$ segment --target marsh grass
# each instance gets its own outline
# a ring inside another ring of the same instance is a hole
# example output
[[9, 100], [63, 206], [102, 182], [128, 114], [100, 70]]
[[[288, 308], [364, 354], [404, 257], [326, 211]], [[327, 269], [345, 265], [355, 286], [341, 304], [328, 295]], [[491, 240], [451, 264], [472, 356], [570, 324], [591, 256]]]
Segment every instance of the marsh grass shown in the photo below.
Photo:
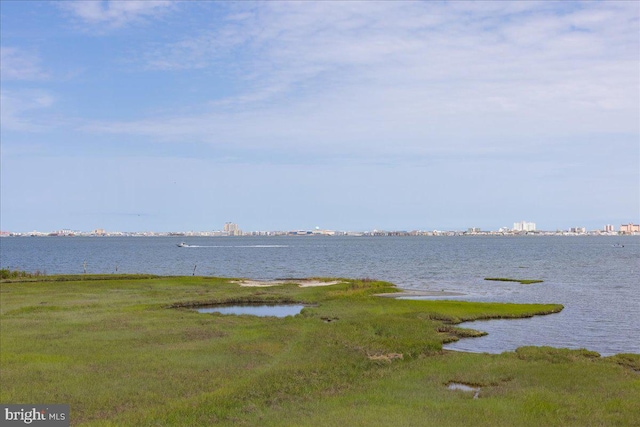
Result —
[[[117, 426], [194, 425], [256, 426], [485, 425], [634, 425], [639, 410], [640, 356], [625, 354], [603, 359], [593, 352], [529, 347], [498, 355], [443, 352], [442, 343], [480, 333], [455, 326], [465, 320], [529, 316], [560, 311], [562, 305], [527, 305], [384, 299], [373, 295], [397, 290], [391, 284], [377, 281], [346, 280], [335, 286], [301, 288], [294, 284], [265, 288], [244, 288], [225, 279], [200, 277], [106, 276], [64, 276], [63, 281], [53, 276], [37, 282], [3, 282], [0, 286], [1, 402], [70, 403], [73, 425]], [[247, 301], [270, 302], [278, 300], [311, 303], [298, 316], [282, 318], [209, 314], [204, 315], [188, 308], [202, 303]], [[445, 387], [452, 381], [480, 387], [479, 399]]]
[[523, 284], [529, 284], [542, 283], [543, 281], [544, 280], [528, 279], [523, 279], [503, 278], [486, 278], [483, 280], [492, 281], [515, 282], [517, 282]]
[[24, 271], [14, 271], [7, 269], [1, 269], [0, 283], [27, 282], [49, 282], [80, 281], [93, 281], [98, 280], [102, 281], [109, 280], [138, 280], [161, 277], [156, 275], [136, 274], [105, 274], [57, 275], [47, 276], [46, 272], [42, 272], [38, 270], [32, 273]]

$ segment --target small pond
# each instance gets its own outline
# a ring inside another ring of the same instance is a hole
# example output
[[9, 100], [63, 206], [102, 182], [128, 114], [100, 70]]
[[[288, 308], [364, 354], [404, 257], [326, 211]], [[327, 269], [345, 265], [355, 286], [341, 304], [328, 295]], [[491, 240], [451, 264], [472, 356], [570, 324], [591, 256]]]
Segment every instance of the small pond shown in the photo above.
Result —
[[479, 395], [480, 389], [479, 387], [473, 387], [465, 384], [452, 382], [448, 384], [447, 388], [451, 390], [459, 390], [467, 392], [474, 392], [474, 397], [472, 398], [477, 399]]
[[221, 305], [197, 308], [196, 310], [200, 313], [212, 313], [214, 312], [223, 314], [246, 315], [251, 315], [263, 317], [271, 316], [280, 317], [293, 316], [300, 313], [305, 306], [301, 304], [279, 304], [275, 305], [261, 304], [245, 304], [241, 305]]

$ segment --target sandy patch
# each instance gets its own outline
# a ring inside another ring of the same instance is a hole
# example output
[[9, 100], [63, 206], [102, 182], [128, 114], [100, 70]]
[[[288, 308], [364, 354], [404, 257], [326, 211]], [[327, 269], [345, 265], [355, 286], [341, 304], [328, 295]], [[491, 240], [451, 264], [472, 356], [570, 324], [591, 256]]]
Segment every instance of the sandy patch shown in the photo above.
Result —
[[300, 287], [307, 287], [326, 286], [334, 285], [342, 282], [338, 281], [333, 281], [325, 282], [327, 281], [307, 280], [309, 281], [304, 281], [300, 283], [299, 284]]
[[291, 280], [276, 280], [268, 281], [246, 280], [241, 280], [236, 282], [241, 286], [248, 287], [269, 287], [282, 285], [286, 283], [293, 283], [298, 284], [299, 287], [306, 287], [327, 286], [334, 285], [342, 282], [339, 281], [330, 281], [308, 280], [305, 279], [301, 280], [293, 279]]
[[240, 286], [249, 287], [266, 287], [277, 286], [281, 285], [285, 283], [284, 281], [266, 281], [244, 280], [239, 280], [241, 281], [236, 281]]

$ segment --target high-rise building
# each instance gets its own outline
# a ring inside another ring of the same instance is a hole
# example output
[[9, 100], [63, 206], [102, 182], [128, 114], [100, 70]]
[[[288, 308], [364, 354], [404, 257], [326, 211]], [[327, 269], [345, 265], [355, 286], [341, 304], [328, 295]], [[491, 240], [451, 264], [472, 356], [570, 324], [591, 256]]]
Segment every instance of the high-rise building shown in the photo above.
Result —
[[640, 233], [640, 225], [636, 224], [628, 223], [630, 224], [622, 225], [620, 227], [620, 233], [627, 234], [636, 233]]
[[230, 222], [226, 222], [224, 225], [224, 232], [231, 236], [235, 236], [242, 235], [242, 231], [239, 228], [237, 224]]
[[608, 224], [604, 226], [604, 232], [614, 232], [615, 230], [613, 225]]
[[513, 230], [514, 231], [524, 231], [526, 232], [531, 231], [535, 231], [536, 229], [536, 224], [531, 222], [522, 221], [520, 222], [514, 223]]

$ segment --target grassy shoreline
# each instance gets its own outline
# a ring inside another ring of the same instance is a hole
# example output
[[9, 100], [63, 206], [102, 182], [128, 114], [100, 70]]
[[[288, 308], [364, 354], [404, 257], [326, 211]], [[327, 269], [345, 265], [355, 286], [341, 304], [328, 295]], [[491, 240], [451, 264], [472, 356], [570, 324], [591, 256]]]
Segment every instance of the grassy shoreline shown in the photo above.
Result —
[[492, 281], [513, 282], [517, 282], [521, 284], [529, 284], [542, 283], [543, 281], [544, 280], [534, 279], [523, 279], [503, 278], [484, 278], [485, 281]]
[[[481, 333], [457, 327], [458, 322], [481, 319], [527, 317], [558, 312], [563, 306], [552, 304], [509, 304], [430, 300], [401, 300], [374, 296], [399, 291], [391, 283], [345, 279], [333, 286], [300, 288], [296, 283], [256, 288], [242, 287], [229, 279], [207, 277], [103, 276], [56, 276], [0, 283], [0, 402], [70, 403], [72, 425], [118, 426], [129, 425], [315, 425], [425, 425], [462, 425], [634, 425], [640, 406], [636, 399], [640, 391], [640, 355], [601, 356], [590, 351], [527, 347], [498, 355], [443, 352], [441, 344]], [[191, 305], [233, 302], [303, 302], [309, 305], [296, 317], [279, 318], [196, 313]], [[446, 389], [450, 381], [481, 387], [478, 399], [465, 392]]]

